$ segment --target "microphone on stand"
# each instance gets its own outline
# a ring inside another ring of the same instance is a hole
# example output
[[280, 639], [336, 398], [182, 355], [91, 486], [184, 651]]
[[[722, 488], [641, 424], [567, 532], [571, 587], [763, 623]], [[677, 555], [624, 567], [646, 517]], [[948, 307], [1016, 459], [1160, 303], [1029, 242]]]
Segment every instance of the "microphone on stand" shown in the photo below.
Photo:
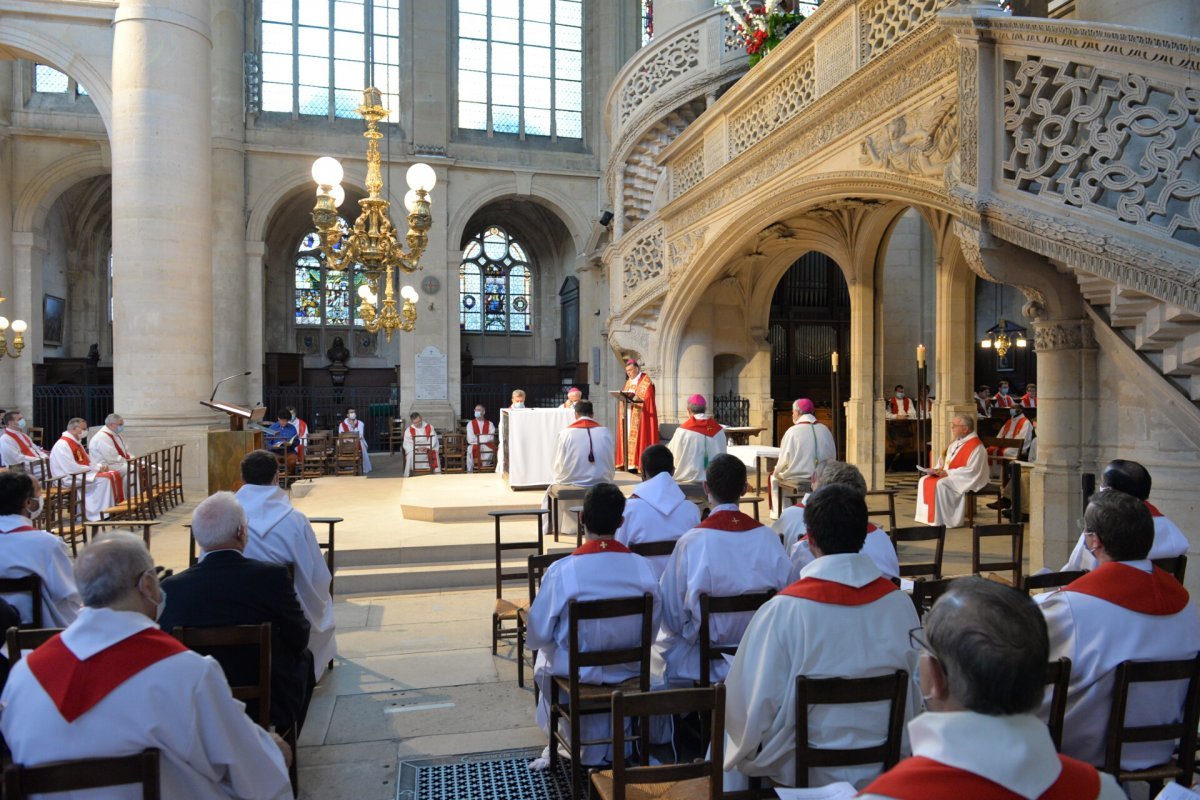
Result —
[[229, 376], [218, 381], [210, 397], [210, 402], [214, 401], [219, 386], [224, 383], [237, 377], [242, 377], [251, 375], [251, 371], [245, 371], [244, 373], [240, 373]]

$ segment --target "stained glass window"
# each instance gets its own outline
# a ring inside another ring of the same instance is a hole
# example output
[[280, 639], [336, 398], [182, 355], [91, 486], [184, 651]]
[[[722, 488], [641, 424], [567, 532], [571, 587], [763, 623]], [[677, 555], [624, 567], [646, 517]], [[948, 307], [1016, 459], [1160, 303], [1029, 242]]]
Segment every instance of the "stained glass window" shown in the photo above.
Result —
[[[356, 263], [347, 271], [326, 268], [326, 259], [319, 246], [319, 237], [314, 230], [303, 236], [298, 246], [294, 269], [295, 325], [307, 326], [349, 327], [352, 317], [356, 326], [362, 326], [363, 322], [358, 316], [358, 288], [366, 283], [366, 276]], [[343, 230], [348, 227], [344, 219], [338, 218]]]
[[641, 0], [642, 44], [645, 45], [653, 38], [653, 0]]
[[338, 118], [357, 118], [356, 108], [361, 104], [363, 87], [374, 86], [383, 92], [383, 104], [389, 111], [388, 122], [400, 120], [400, 67], [399, 38], [401, 18], [398, 0], [262, 0], [261, 46], [262, 64], [261, 110]]
[[491, 225], [468, 243], [460, 267], [460, 330], [466, 332], [503, 334], [508, 333], [526, 334], [531, 332], [532, 312], [532, 276], [525, 248], [500, 227]]
[[459, 0], [458, 127], [497, 133], [572, 139], [582, 139], [582, 31], [583, 13], [581, 0]]

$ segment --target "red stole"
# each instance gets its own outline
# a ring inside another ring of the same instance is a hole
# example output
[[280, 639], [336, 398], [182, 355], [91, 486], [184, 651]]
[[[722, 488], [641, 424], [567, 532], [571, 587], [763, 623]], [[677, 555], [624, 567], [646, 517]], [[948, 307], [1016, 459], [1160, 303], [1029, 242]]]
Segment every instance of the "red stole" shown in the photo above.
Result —
[[1164, 515], [1153, 505], [1147, 501], [1143, 501], [1146, 506], [1150, 512], [1152, 517], [1163, 517]]
[[126, 460], [130, 460], [130, 456], [126, 450], [122, 447], [118, 436], [106, 428], [103, 432], [107, 434], [112, 441], [117, 452], [120, 457]]
[[[114, 503], [118, 504], [123, 503], [125, 499], [121, 477], [119, 473], [115, 471], [96, 472], [94, 478], [106, 480], [111, 484]], [[90, 460], [85, 449], [69, 435], [62, 435], [61, 440], [67, 443], [77, 464], [84, 466], [91, 466]]]
[[[424, 423], [422, 432], [414, 426], [410, 426], [408, 430], [414, 441], [414, 450], [416, 447], [415, 440], [417, 436], [422, 436], [427, 438], [429, 442], [425, 452], [426, 457], [430, 470], [438, 470], [438, 460], [436, 448], [432, 447], [432, 442], [433, 430], [429, 423]], [[415, 453], [414, 455], [414, 464], [415, 462]]]
[[9, 429], [5, 429], [4, 433], [11, 437], [16, 441], [23, 456], [30, 458], [36, 458], [38, 457], [31, 447], [31, 439], [27, 445], [27, 438], [24, 434], [20, 434]]
[[[927, 507], [927, 522], [933, 524], [935, 520], [936, 489], [937, 481], [941, 480], [942, 476], [927, 475], [921, 480], [920, 485], [924, 501]], [[982, 442], [977, 436], [973, 436], [961, 445], [952, 460], [944, 467], [947, 471], [954, 469], [965, 467], [970, 457], [976, 448], [982, 446]]]
[[781, 595], [810, 600], [821, 603], [844, 606], [859, 606], [871, 603], [898, 589], [889, 579], [880, 577], [861, 587], [854, 587], [828, 580], [809, 577], [798, 580], [781, 591]]
[[694, 417], [688, 417], [690, 418], [678, 427], [681, 429], [699, 433], [709, 437], [713, 437], [722, 430], [722, 426], [715, 420], [711, 418], [703, 420], [699, 420]]
[[[1023, 415], [1006, 421], [997, 434], [997, 438], [1008, 438], [1012, 439], [1023, 438], [1025, 428], [1031, 424], [1027, 417]], [[993, 446], [986, 449], [990, 456], [1003, 456], [1003, 448]]]
[[0, 531], [0, 535], [21, 532], [27, 532], [39, 530], [33, 527], [28, 525], [24, 525], [10, 530], [4, 531]]
[[85, 449], [76, 441], [72, 437], [67, 435], [62, 435], [61, 440], [67, 443], [74, 459], [77, 464], [85, 466], [90, 466], [90, 460]]
[[[489, 421], [485, 420], [472, 419], [470, 424], [478, 442], [479, 437], [483, 435], [491, 435], [494, 437], [495, 432], [493, 427]], [[496, 451], [496, 444], [493, 440], [492, 442], [478, 443], [472, 446], [473, 456], [475, 462], [482, 463], [480, 458], [481, 452], [481, 448], [486, 448], [492, 451]]]
[[574, 556], [602, 553], [631, 553], [632, 551], [622, 543], [612, 539], [593, 539], [586, 542], [571, 553]]
[[1037, 408], [1037, 402], [1036, 397], [1030, 395], [1027, 393], [1021, 397], [1021, 405], [1027, 408]]
[[697, 527], [703, 529], [718, 530], [734, 532], [744, 532], [763, 527], [762, 523], [750, 516], [739, 511], [724, 510], [710, 514], [708, 518], [701, 522]]
[[600, 424], [589, 418], [584, 417], [577, 420], [568, 426], [568, 428], [574, 428], [583, 429], [601, 427]]
[[[1021, 800], [1021, 796], [990, 780], [971, 772], [947, 765], [926, 757], [914, 756], [904, 760], [872, 782], [861, 793], [879, 795], [902, 800], [960, 800], [965, 797], [974, 800]], [[1100, 793], [1100, 777], [1095, 767], [1060, 754], [1062, 770], [1055, 782], [1040, 796], [1039, 800], [1092, 800]]]
[[122, 684], [153, 664], [187, 650], [184, 645], [160, 630], [147, 628], [84, 660], [78, 659], [61, 640], [61, 634], [55, 636], [28, 656], [28, 665], [31, 673], [50, 697], [66, 721], [72, 722], [95, 706]]
[[911, 406], [911, 400], [906, 397], [903, 401], [903, 410], [900, 409], [901, 404], [899, 400], [893, 396], [893, 397], [888, 400], [892, 415], [898, 415], [902, 414], [909, 415], [912, 413]]
[[1186, 589], [1170, 574], [1155, 566], [1150, 574], [1135, 567], [1118, 562], [1107, 562], [1067, 585], [1063, 590], [1089, 595], [1138, 613], [1156, 616], [1167, 616], [1177, 614], [1188, 606], [1190, 597]]
[[1007, 395], [998, 393], [992, 398], [997, 408], [1011, 408], [1016, 404], [1011, 394]]

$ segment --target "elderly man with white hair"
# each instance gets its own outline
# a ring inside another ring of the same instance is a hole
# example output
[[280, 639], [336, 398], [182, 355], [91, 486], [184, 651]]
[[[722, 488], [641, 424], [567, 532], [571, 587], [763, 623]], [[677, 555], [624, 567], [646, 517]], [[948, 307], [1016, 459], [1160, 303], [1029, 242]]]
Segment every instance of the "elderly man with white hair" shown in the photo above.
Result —
[[959, 415], [952, 420], [951, 430], [954, 437], [944, 456], [933, 469], [919, 480], [915, 521], [932, 525], [945, 525], [948, 529], [961, 525], [965, 516], [967, 492], [980, 490], [987, 485], [989, 479], [987, 453], [982, 441], [975, 433], [975, 419], [969, 416]]
[[806, 397], [794, 401], [792, 409], [793, 426], [786, 431], [781, 440], [778, 460], [770, 478], [770, 515], [772, 519], [778, 519], [783, 507], [782, 482], [790, 484], [808, 482], [816, 466], [822, 461], [835, 459], [837, 455], [836, 443], [830, 430], [816, 420], [814, 403]]
[[83, 418], [71, 418], [66, 429], [50, 451], [49, 462], [51, 474], [56, 477], [78, 473], [86, 481], [85, 508], [85, 517], [91, 521], [99, 520], [103, 512], [116, 503], [124, 502], [124, 495], [121, 475], [110, 469], [104, 461], [93, 461], [81, 443], [83, 438], [89, 435], [88, 423]]
[[104, 426], [97, 431], [91, 434], [87, 449], [92, 461], [106, 465], [124, 477], [128, 472], [129, 462], [133, 457], [125, 444], [121, 435], [124, 429], [124, 421], [120, 414], [112, 413], [106, 417]]
[[[17, 763], [35, 765], [64, 760], [125, 756], [153, 747], [160, 751], [160, 784], [163, 797], [196, 800], [284, 800], [292, 797], [286, 766], [292, 755], [284, 741], [256, 726], [234, 699], [218, 662], [190, 651], [156, 626], [155, 620], [165, 600], [149, 553], [139, 537], [119, 531], [99, 537], [81, 552], [75, 564], [75, 576], [86, 607], [72, 625], [16, 664], [0, 699], [0, 729]], [[140, 797], [140, 790], [132, 786], [105, 790], [103, 797], [117, 800]]]

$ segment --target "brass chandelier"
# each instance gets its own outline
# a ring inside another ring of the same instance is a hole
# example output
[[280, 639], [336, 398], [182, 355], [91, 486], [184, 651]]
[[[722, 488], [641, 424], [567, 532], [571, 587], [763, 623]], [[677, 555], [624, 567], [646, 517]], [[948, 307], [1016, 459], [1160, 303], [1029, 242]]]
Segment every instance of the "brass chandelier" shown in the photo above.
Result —
[[[24, 336], [28, 326], [25, 321], [18, 319], [12, 321], [11, 326], [14, 336], [11, 346], [9, 345], [7, 331], [10, 326], [10, 322], [5, 316], [0, 316], [0, 357], [7, 355], [13, 358], [18, 358], [25, 345]], [[5, 301], [4, 295], [0, 294], [0, 304]]]
[[[405, 285], [397, 291], [403, 300], [401, 311], [397, 311], [396, 296], [397, 270], [411, 273], [421, 268], [419, 262], [428, 242], [427, 233], [432, 224], [429, 194], [436, 185], [436, 174], [428, 164], [416, 163], [407, 170], [406, 179], [410, 189], [403, 201], [408, 212], [407, 255], [397, 239], [397, 230], [388, 217], [390, 202], [382, 197], [383, 183], [378, 142], [383, 136], [378, 125], [390, 112], [382, 106], [382, 95], [379, 89], [371, 87], [364, 90], [363, 104], [356, 110], [366, 120], [368, 197], [359, 201], [361, 212], [350, 230], [342, 230], [338, 209], [346, 194], [340, 184], [344, 173], [341, 165], [336, 159], [326, 156], [317, 159], [312, 166], [312, 176], [317, 184], [317, 198], [312, 218], [320, 239], [320, 247], [329, 269], [343, 271], [356, 264], [360, 265], [367, 282], [359, 288], [359, 315], [368, 331], [374, 333], [383, 330], [389, 343], [395, 330], [413, 331], [417, 318], [416, 302], [420, 298], [413, 286]], [[383, 306], [377, 309], [381, 280], [383, 285]]]

